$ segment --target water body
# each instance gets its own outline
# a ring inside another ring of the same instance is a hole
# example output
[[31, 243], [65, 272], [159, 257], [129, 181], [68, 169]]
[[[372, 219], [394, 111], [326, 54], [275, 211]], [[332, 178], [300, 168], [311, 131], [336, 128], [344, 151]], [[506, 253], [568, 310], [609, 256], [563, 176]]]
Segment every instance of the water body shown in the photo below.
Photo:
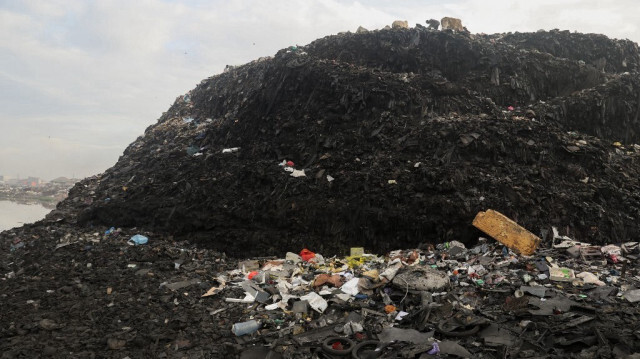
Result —
[[26, 223], [32, 223], [45, 217], [51, 210], [44, 207], [38, 204], [21, 204], [9, 201], [0, 201], [0, 231], [3, 231], [12, 228], [21, 226]]

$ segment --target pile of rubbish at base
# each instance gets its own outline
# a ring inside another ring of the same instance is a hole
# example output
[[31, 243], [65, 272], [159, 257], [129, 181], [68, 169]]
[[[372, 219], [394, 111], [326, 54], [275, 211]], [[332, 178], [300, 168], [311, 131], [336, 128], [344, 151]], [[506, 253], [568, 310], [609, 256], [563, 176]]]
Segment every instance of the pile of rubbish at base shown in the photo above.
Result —
[[478, 213], [472, 224], [487, 234], [470, 247], [455, 240], [414, 249], [394, 250], [381, 257], [354, 246], [342, 256], [325, 256], [308, 249], [296, 248], [296, 253], [283, 253], [284, 258], [266, 257], [240, 260], [158, 233], [123, 228], [84, 229], [59, 223], [54, 225], [29, 225], [0, 233], [0, 358], [45, 357], [87, 358], [102, 357], [208, 358], [231, 357], [244, 358], [437, 358], [472, 357], [483, 358], [527, 357], [566, 358], [637, 358], [640, 351], [640, 282], [638, 241], [599, 246], [580, 243], [552, 228], [536, 236], [496, 211], [489, 210]]
[[[218, 283], [202, 296], [223, 296], [227, 302], [245, 306], [243, 321], [233, 324], [232, 329], [248, 358], [335, 358], [350, 354], [353, 358], [506, 357], [635, 357], [629, 355], [640, 352], [640, 328], [637, 321], [640, 299], [639, 242], [600, 246], [581, 243], [560, 235], [554, 226], [549, 248], [537, 248], [539, 237], [521, 235], [526, 231], [500, 217], [503, 243], [481, 238], [476, 246], [467, 249], [461, 242], [453, 241], [423, 249], [395, 250], [383, 256], [364, 253], [364, 248], [351, 248], [349, 256], [326, 258], [305, 248], [299, 254], [288, 252], [283, 259], [264, 258], [240, 261], [237, 268], [217, 277]], [[249, 356], [258, 351], [264, 356]], [[529, 256], [517, 254], [531, 251]]]

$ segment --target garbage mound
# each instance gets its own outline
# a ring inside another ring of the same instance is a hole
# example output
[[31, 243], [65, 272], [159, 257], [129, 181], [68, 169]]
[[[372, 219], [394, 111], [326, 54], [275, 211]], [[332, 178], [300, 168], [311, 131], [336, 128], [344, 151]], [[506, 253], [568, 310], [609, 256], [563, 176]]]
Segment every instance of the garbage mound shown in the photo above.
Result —
[[[140, 358], [472, 358], [636, 358], [640, 350], [638, 325], [640, 294], [640, 248], [636, 223], [639, 214], [637, 122], [638, 45], [605, 37], [556, 31], [527, 34], [476, 35], [408, 26], [399, 20], [395, 29], [331, 36], [302, 47], [294, 47], [208, 79], [182, 97], [103, 174], [82, 180], [45, 220], [0, 233], [0, 358]], [[464, 30], [458, 19], [447, 19], [447, 24]]]
[[640, 214], [638, 155], [640, 101], [639, 54], [637, 44], [590, 34], [578, 34], [559, 31], [488, 35], [416, 27], [331, 35], [304, 46], [294, 46], [202, 81], [196, 88], [181, 97], [127, 149], [115, 165], [100, 175], [81, 182], [47, 219], [86, 226], [135, 227], [167, 233], [234, 256], [277, 255], [285, 248], [309, 247], [331, 256], [361, 245], [378, 254], [397, 248], [421, 247], [454, 239], [470, 245], [482, 234], [469, 224], [479, 210], [496, 209], [543, 237], [553, 225], [576, 240], [593, 243], [616, 243], [639, 235], [636, 217]]

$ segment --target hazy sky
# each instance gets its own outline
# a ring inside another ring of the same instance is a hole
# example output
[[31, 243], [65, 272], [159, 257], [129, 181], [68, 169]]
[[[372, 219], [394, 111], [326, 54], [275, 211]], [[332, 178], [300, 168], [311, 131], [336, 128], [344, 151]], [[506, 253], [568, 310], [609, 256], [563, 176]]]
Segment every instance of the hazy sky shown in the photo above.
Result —
[[485, 33], [546, 30], [555, 28], [600, 33], [613, 37], [640, 41], [640, 12], [635, 1], [558, 0], [516, 1], [467, 0], [451, 1], [413, 0], [409, 1], [265, 0], [260, 1], [242, 0], [213, 1], [123, 0], [88, 1], [40, 0], [36, 1], [0, 0], [0, 174], [15, 176], [35, 175], [48, 180], [58, 176], [83, 177], [100, 173], [113, 165], [126, 147], [162, 114], [178, 96], [192, 89], [203, 79], [221, 72], [227, 64], [239, 65], [262, 56], [271, 56], [280, 49], [295, 44], [304, 45], [318, 38], [344, 31], [354, 31], [361, 25], [369, 29], [381, 28], [397, 19], [407, 19], [412, 27], [430, 18], [439, 19], [444, 16], [459, 17], [472, 33]]

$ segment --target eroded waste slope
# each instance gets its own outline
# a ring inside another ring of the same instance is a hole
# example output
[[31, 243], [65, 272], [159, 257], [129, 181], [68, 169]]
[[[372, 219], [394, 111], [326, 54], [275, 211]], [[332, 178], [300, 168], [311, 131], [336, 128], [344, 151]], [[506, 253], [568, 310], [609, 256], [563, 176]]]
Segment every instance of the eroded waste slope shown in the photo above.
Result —
[[481, 235], [469, 224], [478, 211], [491, 208], [502, 212], [536, 233], [555, 225], [574, 238], [595, 243], [616, 242], [639, 235], [636, 222], [640, 208], [638, 192], [638, 116], [640, 112], [637, 44], [589, 34], [574, 34], [558, 31], [519, 34], [475, 35], [414, 28], [329, 36], [305, 46], [281, 50], [272, 58], [261, 59], [207, 79], [177, 101], [125, 151], [117, 164], [101, 175], [81, 182], [47, 219], [90, 225], [137, 227], [166, 232], [238, 256], [278, 254], [284, 249], [308, 246], [326, 254], [340, 253], [350, 246], [363, 246], [377, 252], [454, 239], [469, 243]]

